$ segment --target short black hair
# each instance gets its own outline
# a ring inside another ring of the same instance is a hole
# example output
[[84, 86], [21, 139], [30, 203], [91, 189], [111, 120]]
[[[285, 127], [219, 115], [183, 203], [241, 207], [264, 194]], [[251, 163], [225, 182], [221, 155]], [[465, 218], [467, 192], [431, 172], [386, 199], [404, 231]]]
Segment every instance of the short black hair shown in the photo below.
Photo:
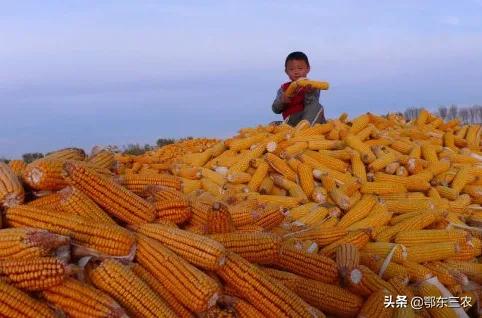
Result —
[[310, 66], [307, 55], [305, 53], [298, 51], [294, 51], [296, 52], [292, 52], [286, 57], [285, 64], [285, 69], [289, 60], [302, 60], [306, 63], [308, 67]]

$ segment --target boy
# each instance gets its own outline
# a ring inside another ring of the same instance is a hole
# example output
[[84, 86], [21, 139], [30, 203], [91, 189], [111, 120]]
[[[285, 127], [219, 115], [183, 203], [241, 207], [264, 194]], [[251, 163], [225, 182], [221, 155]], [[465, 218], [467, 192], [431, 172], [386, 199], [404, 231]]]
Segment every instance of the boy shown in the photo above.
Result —
[[284, 119], [289, 125], [294, 126], [302, 120], [308, 120], [311, 124], [318, 123], [325, 123], [324, 110], [319, 101], [320, 91], [309, 86], [303, 87], [299, 87], [295, 95], [291, 97], [286, 96], [284, 92], [292, 82], [306, 77], [310, 70], [310, 66], [307, 56], [301, 52], [292, 52], [286, 57], [285, 64], [285, 72], [291, 81], [283, 84], [278, 91], [272, 106], [273, 112], [277, 114], [282, 113]]

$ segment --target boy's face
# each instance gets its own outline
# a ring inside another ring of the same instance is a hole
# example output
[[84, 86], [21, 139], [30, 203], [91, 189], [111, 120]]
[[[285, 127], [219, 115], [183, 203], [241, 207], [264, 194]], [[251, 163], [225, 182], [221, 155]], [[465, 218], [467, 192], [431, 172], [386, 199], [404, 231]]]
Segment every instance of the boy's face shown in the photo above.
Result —
[[306, 63], [305, 61], [301, 60], [289, 60], [286, 65], [285, 72], [292, 81], [294, 81], [300, 78], [302, 78], [306, 77], [310, 70], [310, 68]]

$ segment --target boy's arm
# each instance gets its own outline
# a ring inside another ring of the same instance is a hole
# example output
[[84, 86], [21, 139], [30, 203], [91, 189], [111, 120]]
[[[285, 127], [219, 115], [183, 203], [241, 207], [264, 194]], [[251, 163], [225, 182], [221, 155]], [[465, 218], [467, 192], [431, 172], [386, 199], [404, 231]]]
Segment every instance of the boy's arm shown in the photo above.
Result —
[[287, 104], [283, 103], [282, 98], [283, 93], [281, 88], [279, 89], [278, 89], [276, 97], [272, 105], [272, 109], [274, 113], [278, 114], [282, 113], [286, 105]]
[[317, 122], [325, 122], [324, 115], [324, 110], [319, 101], [320, 94], [320, 90], [316, 89], [313, 89], [305, 94], [304, 103], [303, 119], [305, 119], [311, 122], [312, 124], [315, 119], [318, 115]]

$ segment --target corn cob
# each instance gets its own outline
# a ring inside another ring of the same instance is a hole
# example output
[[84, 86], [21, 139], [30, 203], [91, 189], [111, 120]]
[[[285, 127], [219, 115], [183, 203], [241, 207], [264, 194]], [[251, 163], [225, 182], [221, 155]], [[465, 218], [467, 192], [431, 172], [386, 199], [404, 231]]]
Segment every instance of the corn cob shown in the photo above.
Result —
[[259, 232], [230, 232], [232, 233], [216, 234], [210, 235], [211, 238], [219, 242], [227, 249], [238, 254], [250, 262], [261, 264], [271, 264], [277, 257], [281, 242], [280, 238], [271, 233]]
[[26, 258], [46, 256], [50, 255], [57, 249], [62, 246], [68, 246], [70, 242], [68, 237], [57, 235], [44, 230], [29, 228], [11, 228], [0, 230], [0, 258], [6, 258], [10, 259], [17, 258]]
[[69, 160], [76, 160], [81, 161], [85, 160], [86, 156], [85, 152], [82, 149], [78, 148], [64, 148], [46, 154], [44, 158], [48, 159]]
[[327, 283], [333, 283], [339, 278], [335, 261], [325, 256], [318, 254], [313, 254], [298, 250], [290, 245], [283, 244], [280, 249], [278, 258], [274, 261], [274, 265], [280, 268], [305, 277]]
[[391, 279], [395, 277], [406, 277], [408, 280], [409, 273], [403, 266], [391, 261], [388, 257], [384, 259], [378, 255], [364, 254], [361, 257], [360, 263], [366, 266], [376, 273], [385, 280]]
[[350, 243], [346, 243], [344, 244], [340, 244], [336, 249], [336, 257], [335, 257], [338, 270], [341, 277], [345, 277], [351, 270], [355, 268], [359, 265], [360, 257], [359, 249], [354, 245]]
[[172, 293], [158, 280], [143, 267], [135, 262], [131, 268], [131, 270], [140, 278], [153, 290], [168, 304], [178, 317], [186, 318], [195, 317], [184, 305], [180, 303]]
[[37, 258], [17, 259], [0, 259], [0, 279], [18, 288], [29, 291], [35, 291], [42, 290], [61, 283], [71, 272], [71, 267], [58, 259], [53, 257], [35, 257]]
[[343, 244], [354, 244], [357, 248], [361, 248], [369, 242], [370, 238], [369, 231], [365, 230], [360, 230], [358, 231], [350, 232], [344, 237], [322, 248], [321, 251], [322, 254], [331, 257], [336, 251], [337, 247]]
[[371, 254], [378, 255], [383, 258], [385, 258], [393, 251], [392, 260], [396, 262], [400, 262], [406, 259], [407, 255], [406, 248], [402, 245], [397, 244], [393, 243], [379, 242], [368, 242], [363, 248], [359, 249], [362, 254]]
[[191, 263], [204, 269], [215, 270], [224, 264], [225, 260], [225, 249], [220, 243], [212, 239], [179, 229], [159, 224], [144, 224], [137, 227], [136, 231], [161, 243], [184, 258]]
[[269, 167], [269, 166], [266, 162], [262, 161], [257, 164], [256, 170], [253, 174], [250, 180], [249, 179], [248, 187], [251, 191], [255, 192], [259, 190], [261, 186], [263, 181], [267, 175]]
[[366, 217], [369, 214], [376, 202], [375, 196], [371, 195], [364, 195], [360, 201], [356, 204], [351, 209], [347, 211], [345, 215], [343, 216], [337, 226], [343, 227], [347, 227]]
[[323, 315], [307, 304], [298, 296], [283, 285], [270, 277], [265, 273], [235, 253], [228, 252], [226, 264], [216, 272], [223, 280], [230, 285], [258, 310], [268, 317], [318, 317]]
[[67, 313], [69, 316], [82, 318], [95, 317], [127, 317], [127, 315], [117, 302], [109, 296], [101, 291], [88, 285], [74, 279], [67, 279], [61, 284], [48, 288], [42, 292], [43, 297]]
[[221, 297], [221, 303], [226, 307], [234, 309], [236, 317], [242, 318], [246, 318], [257, 317], [264, 318], [265, 316], [252, 305], [246, 301], [240, 298], [226, 294]]
[[307, 197], [310, 197], [315, 187], [313, 176], [312, 169], [309, 165], [302, 163], [300, 163], [297, 168], [298, 176], [298, 178], [300, 185], [304, 192]]
[[102, 150], [94, 154], [90, 157], [88, 158], [87, 162], [88, 162], [100, 168], [107, 169], [109, 170], [113, 168], [115, 163], [115, 156], [113, 152], [107, 149], [102, 149]]
[[[428, 282], [422, 282], [417, 289], [417, 293], [422, 297], [428, 297], [443, 298], [443, 295], [437, 287], [432, 284]], [[437, 318], [460, 317], [453, 309], [446, 306], [441, 307], [437, 308], [429, 306], [427, 309], [432, 317]]]
[[109, 213], [127, 223], [136, 224], [148, 222], [152, 221], [155, 217], [154, 206], [123, 187], [109, 180], [98, 175], [86, 168], [73, 162], [69, 162], [65, 164], [65, 169], [68, 174], [70, 183], [78, 188]]
[[154, 204], [158, 219], [163, 220], [170, 221], [176, 224], [180, 224], [185, 222], [189, 220], [192, 215], [191, 208], [187, 200], [174, 201], [176, 202], [168, 201], [158, 201], [154, 203]]
[[8, 207], [23, 203], [25, 196], [24, 190], [17, 176], [13, 170], [6, 164], [4, 162], [0, 162], [0, 205], [3, 205], [4, 207]]
[[407, 192], [407, 188], [402, 184], [391, 182], [382, 182], [377, 181], [373, 182], [367, 182], [363, 184], [362, 185], [360, 189], [361, 193], [368, 194], [375, 194], [380, 195], [394, 193], [403, 193]]
[[324, 82], [316, 81], [305, 79], [299, 79], [301, 80], [294, 81], [290, 84], [284, 93], [287, 96], [293, 96], [299, 87], [304, 87], [309, 85], [315, 89], [324, 90], [328, 90], [329, 88], [329, 84], [328, 82]]
[[20, 160], [10, 160], [8, 163], [8, 165], [17, 176], [21, 178], [22, 175], [27, 165], [28, 164], [24, 162], [26, 161]]
[[[444, 263], [437, 261], [433, 262], [424, 263], [424, 266], [430, 270], [437, 278], [441, 283], [448, 287], [457, 285], [459, 282], [465, 285], [469, 284], [468, 283], [468, 277], [463, 274], [455, 270], [451, 271]], [[463, 281], [458, 281], [457, 279], [463, 278]]]
[[385, 289], [390, 291], [394, 291], [393, 287], [387, 282], [381, 278], [371, 270], [367, 267], [363, 265], [359, 265], [358, 268], [353, 269], [345, 278], [345, 282], [347, 286], [348, 290], [358, 295], [366, 297], [370, 296], [373, 293], [381, 289]]
[[[354, 223], [346, 228], [351, 231], [366, 228], [376, 229], [381, 227], [388, 223], [392, 217], [392, 213], [388, 211], [384, 204], [377, 203], [367, 217], [364, 218], [359, 221]], [[341, 221], [336, 225], [340, 226]]]
[[419, 245], [431, 243], [446, 242], [458, 242], [462, 243], [467, 241], [469, 235], [464, 230], [450, 229], [445, 230], [418, 230], [414, 231], [402, 232], [398, 233], [395, 237], [395, 242], [406, 246]]
[[95, 286], [110, 295], [133, 314], [142, 317], [174, 317], [175, 313], [148, 285], [133, 273], [131, 269], [115, 260], [111, 259], [106, 259], [97, 266], [88, 272], [90, 279]]
[[344, 140], [347, 145], [360, 153], [361, 158], [363, 162], [368, 163], [369, 163], [373, 162], [376, 158], [376, 157], [371, 150], [368, 145], [364, 144], [360, 139], [358, 136], [349, 134]]
[[315, 160], [323, 166], [330, 169], [341, 172], [346, 172], [347, 170], [348, 164], [341, 160], [315, 151], [310, 150], [306, 150], [303, 154], [309, 156]]
[[362, 160], [361, 159], [360, 155], [357, 151], [353, 151], [351, 159], [351, 166], [353, 174], [353, 175], [357, 177], [361, 183], [363, 183], [367, 182], [367, 178], [365, 166]]
[[231, 232], [235, 230], [235, 226], [230, 213], [227, 206], [220, 202], [215, 202], [212, 204], [212, 208], [208, 214], [207, 223], [207, 233], [224, 233]]
[[202, 312], [213, 306], [217, 301], [219, 294], [219, 288], [217, 284], [214, 280], [198, 269], [191, 265], [184, 259], [168, 249], [158, 242], [139, 234], [136, 258], [137, 262], [145, 268], [169, 290], [187, 308], [193, 312]]
[[390, 296], [390, 292], [385, 289], [380, 289], [380, 290], [373, 292], [367, 299], [363, 305], [358, 315], [359, 318], [369, 318], [373, 317], [388, 318], [393, 317], [395, 309], [389, 306], [384, 306], [384, 302], [386, 298]]
[[407, 260], [419, 263], [432, 261], [441, 260], [456, 256], [459, 250], [459, 244], [452, 242], [444, 242], [440, 243], [432, 243], [428, 244], [418, 245], [411, 246], [407, 248]]
[[286, 213], [286, 209], [282, 208], [277, 204], [266, 204], [261, 206], [262, 208], [256, 211], [253, 211], [253, 215], [255, 220], [254, 224], [262, 227], [266, 229], [270, 229], [280, 224], [284, 220]]
[[278, 186], [288, 191], [290, 195], [290, 196], [294, 197], [299, 198], [300, 201], [308, 201], [308, 199], [302, 188], [296, 183], [285, 178], [282, 175], [274, 174], [272, 176], [274, 183], [274, 185]]
[[70, 213], [76, 214], [95, 221], [104, 222], [112, 224], [116, 224], [109, 215], [93, 202], [90, 198], [75, 187], [69, 187], [71, 186], [65, 188], [58, 192], [61, 198], [60, 203], [62, 209]]
[[448, 261], [444, 264], [448, 267], [448, 269], [453, 271], [454, 270], [459, 271], [466, 275], [469, 279], [474, 281], [481, 285], [482, 281], [482, 264], [478, 263], [469, 262], [465, 262], [452, 260], [446, 260]]
[[303, 240], [311, 240], [317, 243], [318, 245], [323, 246], [327, 245], [343, 237], [348, 233], [346, 229], [341, 228], [337, 227], [327, 228], [321, 228], [317, 228], [309, 229], [296, 232], [289, 234], [284, 237], [285, 239], [292, 238], [297, 238]]
[[25, 226], [48, 230], [53, 233], [71, 237], [74, 243], [79, 244], [105, 254], [119, 256], [124, 256], [130, 253], [135, 238], [125, 229], [119, 226], [111, 224], [95, 222], [87, 218], [71, 214], [61, 214], [51, 211], [34, 208], [26, 206], [18, 206], [9, 209], [6, 214], [6, 218], [9, 225], [15, 227], [21, 227]]
[[23, 292], [1, 280], [0, 281], [0, 314], [3, 317], [13, 317], [36, 318], [55, 318], [56, 316], [52, 310], [45, 304], [31, 297], [27, 294]]
[[416, 282], [420, 282], [430, 278], [434, 276], [431, 270], [421, 264], [409, 261], [403, 261], [399, 263], [408, 271], [410, 281]]
[[181, 189], [181, 180], [174, 176], [166, 174], [127, 174], [120, 177], [118, 181], [120, 184], [129, 190], [137, 194], [140, 194], [145, 191], [148, 186], [156, 185], [160, 186], [164, 186], [177, 189]]
[[63, 213], [65, 212], [61, 205], [61, 197], [59, 193], [57, 192], [53, 192], [37, 198], [27, 203], [27, 206], [50, 210], [60, 212], [58, 213]]
[[279, 173], [286, 177], [288, 179], [292, 181], [296, 181], [297, 180], [297, 176], [295, 171], [294, 171], [288, 166], [286, 162], [275, 155], [268, 152], [265, 156], [265, 161], [275, 170]]
[[442, 213], [437, 211], [430, 211], [413, 217], [409, 219], [403, 221], [395, 225], [376, 235], [376, 240], [382, 242], [388, 242], [396, 235], [400, 232], [408, 230], [420, 230], [424, 228], [433, 223], [442, 219]]

